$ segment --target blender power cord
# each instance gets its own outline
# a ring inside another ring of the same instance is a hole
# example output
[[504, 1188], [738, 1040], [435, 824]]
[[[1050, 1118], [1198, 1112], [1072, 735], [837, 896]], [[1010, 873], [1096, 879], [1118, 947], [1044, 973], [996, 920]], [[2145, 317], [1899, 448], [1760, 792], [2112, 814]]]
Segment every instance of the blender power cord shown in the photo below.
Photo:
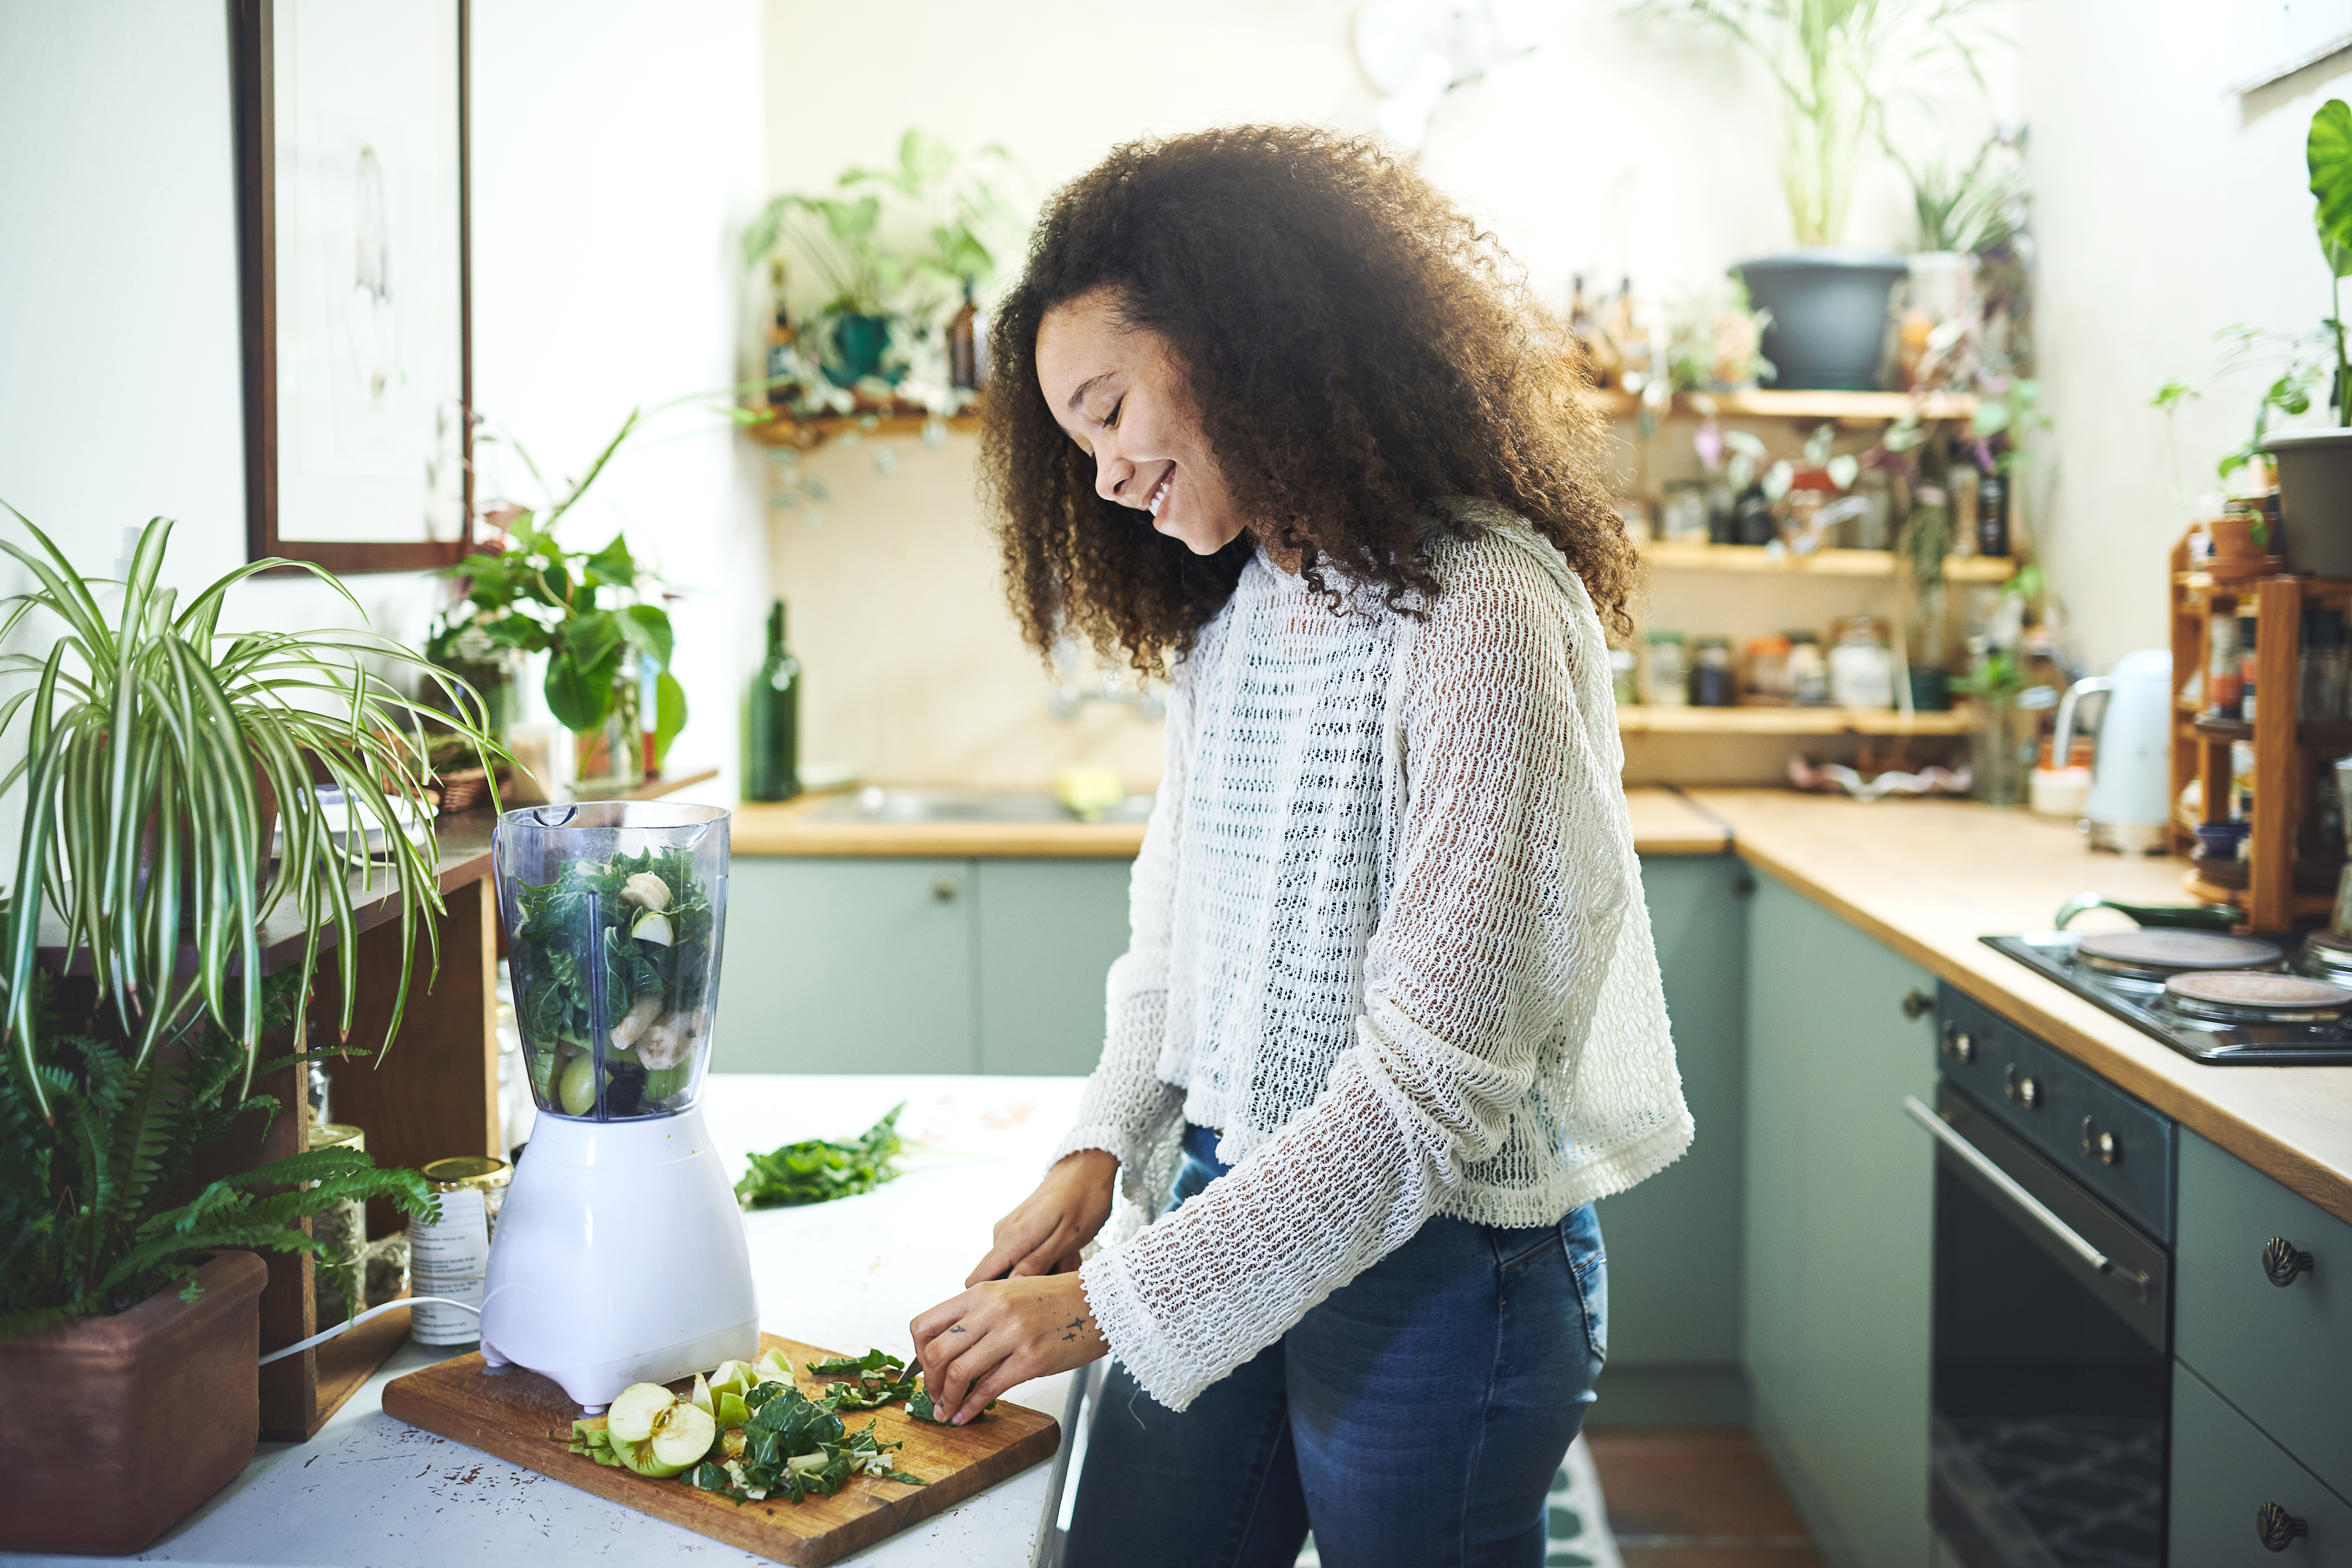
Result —
[[398, 1309], [413, 1307], [422, 1301], [430, 1301], [472, 1313], [479, 1318], [480, 1309], [465, 1302], [440, 1297], [409, 1297], [383, 1303], [362, 1311], [337, 1326], [259, 1358], [259, 1365], [266, 1365], [319, 1345], [376, 1316]]

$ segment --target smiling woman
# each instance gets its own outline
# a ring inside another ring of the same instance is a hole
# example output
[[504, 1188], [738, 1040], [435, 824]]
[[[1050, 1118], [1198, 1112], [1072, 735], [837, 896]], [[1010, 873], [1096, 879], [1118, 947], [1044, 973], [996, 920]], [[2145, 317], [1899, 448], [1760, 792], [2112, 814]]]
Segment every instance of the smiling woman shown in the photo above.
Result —
[[1108, 973], [1104, 1053], [1045, 1181], [997, 1227], [964, 1289], [911, 1323], [928, 1388], [947, 1392], [958, 1422], [1026, 1378], [1116, 1356], [1079, 1484], [1066, 1563], [1269, 1568], [1293, 1562], [1310, 1526], [1325, 1558], [1363, 1568], [1539, 1563], [1548, 1490], [1591, 1399], [1605, 1347], [1605, 1271], [1593, 1205], [1675, 1160], [1690, 1141], [1623, 796], [1603, 625], [1624, 627], [1633, 551], [1591, 472], [1572, 359], [1490, 240], [1415, 174], [1371, 144], [1305, 129], [1238, 129], [1124, 148], [1055, 198], [999, 324], [984, 445], [1016, 613], [1040, 649], [1071, 628], [1170, 676], [1166, 767], [1131, 881], [1129, 947]]

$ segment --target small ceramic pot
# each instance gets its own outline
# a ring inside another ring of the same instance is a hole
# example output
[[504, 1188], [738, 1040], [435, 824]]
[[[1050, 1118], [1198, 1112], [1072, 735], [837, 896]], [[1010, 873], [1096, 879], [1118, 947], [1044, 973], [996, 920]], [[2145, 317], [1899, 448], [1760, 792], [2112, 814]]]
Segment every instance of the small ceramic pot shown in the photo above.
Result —
[[0, 1342], [0, 1406], [13, 1415], [0, 1428], [0, 1474], [7, 1477], [7, 1503], [0, 1509], [0, 1549], [20, 1552], [124, 1554], [141, 1551], [241, 1473], [259, 1439], [258, 1301], [268, 1271], [258, 1255], [234, 1250], [215, 1255], [195, 1276], [201, 1293], [191, 1302], [174, 1287], [114, 1316], [72, 1320], [32, 1335]]

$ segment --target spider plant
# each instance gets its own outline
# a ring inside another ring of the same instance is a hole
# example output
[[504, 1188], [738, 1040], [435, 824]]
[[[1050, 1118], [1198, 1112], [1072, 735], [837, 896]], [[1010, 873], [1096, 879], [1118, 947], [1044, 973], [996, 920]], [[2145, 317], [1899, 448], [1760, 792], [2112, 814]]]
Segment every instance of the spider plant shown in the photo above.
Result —
[[[31, 573], [38, 586], [0, 601], [0, 640], [28, 623], [56, 635], [46, 655], [0, 655], [0, 680], [21, 686], [0, 705], [0, 743], [13, 742], [21, 718], [23, 753], [0, 782], [26, 787], [15, 888], [0, 932], [8, 1067], [37, 1116], [56, 1117], [35, 1018], [33, 977], [47, 909], [58, 921], [67, 970], [86, 966], [97, 996], [89, 1024], [140, 1067], [202, 1012], [237, 1044], [248, 1089], [262, 1026], [263, 921], [284, 904], [299, 916], [303, 942], [294, 984], [294, 1037], [299, 1040], [324, 929], [333, 925], [343, 1028], [350, 1027], [356, 990], [352, 883], [371, 891], [384, 874], [400, 895], [402, 997], [412, 976], [418, 912], [442, 910], [433, 849], [409, 842], [403, 820], [429, 821], [422, 789], [433, 779], [419, 719], [425, 710], [394, 689], [370, 664], [414, 668], [442, 688], [450, 712], [435, 716], [471, 742], [487, 768], [491, 752], [479, 696], [397, 642], [367, 630], [224, 633], [218, 625], [228, 590], [257, 574], [288, 566], [309, 571], [360, 607], [332, 574], [307, 563], [264, 558], [226, 574], [184, 605], [158, 582], [173, 524], [159, 517], [144, 528], [124, 581], [84, 579], [51, 540], [11, 507], [33, 548], [0, 539], [0, 548]], [[325, 805], [312, 786], [314, 767], [343, 790], [341, 808]], [[267, 873], [270, 802], [279, 826], [276, 873]], [[383, 829], [386, 864], [380, 870], [368, 851], [368, 829]], [[386, 1041], [397, 1032], [403, 1003], [396, 997]], [[437, 932], [425, 922], [437, 969]]]

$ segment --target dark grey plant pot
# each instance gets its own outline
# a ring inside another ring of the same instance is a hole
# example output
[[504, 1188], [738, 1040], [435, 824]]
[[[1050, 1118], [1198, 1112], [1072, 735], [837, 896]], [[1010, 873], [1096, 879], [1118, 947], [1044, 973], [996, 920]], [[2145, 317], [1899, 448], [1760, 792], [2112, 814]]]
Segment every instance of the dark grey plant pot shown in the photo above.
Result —
[[1891, 288], [1908, 274], [1906, 258], [1891, 253], [1835, 247], [1813, 247], [1785, 255], [1744, 262], [1732, 268], [1744, 281], [1753, 304], [1771, 314], [1760, 349], [1778, 372], [1770, 384], [1780, 389], [1877, 390], [1887, 350]]
[[2290, 571], [2328, 578], [2352, 578], [2352, 429], [2330, 428], [2272, 433], [2262, 444], [2276, 463], [2283, 539], [2275, 542]]

